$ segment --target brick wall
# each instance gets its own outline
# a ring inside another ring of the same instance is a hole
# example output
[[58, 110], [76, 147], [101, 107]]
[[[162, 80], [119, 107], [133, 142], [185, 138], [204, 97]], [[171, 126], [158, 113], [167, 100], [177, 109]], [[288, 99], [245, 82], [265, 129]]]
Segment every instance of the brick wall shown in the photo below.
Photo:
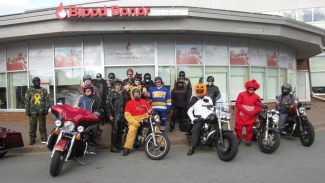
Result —
[[297, 60], [297, 70], [309, 70], [308, 64], [308, 60]]
[[[4, 122], [17, 123], [29, 123], [29, 119], [25, 112], [0, 112], [0, 122]], [[54, 123], [54, 122], [51, 117], [51, 113], [49, 111], [49, 113], [46, 117], [46, 122], [49, 124]]]

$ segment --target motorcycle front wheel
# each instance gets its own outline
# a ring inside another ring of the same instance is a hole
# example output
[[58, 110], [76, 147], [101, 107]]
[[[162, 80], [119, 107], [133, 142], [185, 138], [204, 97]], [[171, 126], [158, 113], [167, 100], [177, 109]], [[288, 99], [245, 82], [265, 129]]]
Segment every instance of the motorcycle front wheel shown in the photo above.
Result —
[[[163, 158], [168, 154], [170, 147], [170, 142], [168, 138], [165, 134], [161, 133], [156, 133], [155, 132], [154, 137], [152, 135], [149, 136], [145, 143], [145, 152], [147, 156], [151, 159], [155, 160], [159, 160]], [[154, 139], [155, 137], [156, 143], [156, 145], [154, 145]]]
[[280, 134], [274, 131], [268, 131], [268, 136], [266, 140], [265, 139], [266, 132], [261, 133], [261, 135], [258, 139], [258, 144], [260, 149], [263, 153], [270, 154], [276, 151], [280, 145]]
[[302, 144], [303, 145], [307, 147], [311, 146], [313, 144], [315, 136], [315, 134], [313, 126], [309, 121], [306, 121], [302, 123], [302, 131], [299, 137], [300, 141]]
[[228, 162], [234, 159], [237, 154], [238, 150], [238, 140], [236, 136], [233, 132], [223, 132], [222, 134], [223, 138], [223, 142], [221, 142], [220, 138], [218, 138], [217, 147], [217, 153], [219, 157], [222, 161], [224, 161]]
[[51, 176], [55, 177], [56, 176], [59, 174], [63, 166], [65, 161], [65, 157], [64, 155], [65, 153], [61, 151], [55, 151], [55, 152], [52, 158], [50, 166], [50, 172]]

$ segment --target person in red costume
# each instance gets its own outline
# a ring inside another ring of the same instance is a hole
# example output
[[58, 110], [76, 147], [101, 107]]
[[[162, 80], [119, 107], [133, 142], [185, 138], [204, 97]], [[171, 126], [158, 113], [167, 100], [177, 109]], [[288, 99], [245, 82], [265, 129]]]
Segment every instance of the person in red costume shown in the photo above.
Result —
[[237, 109], [236, 116], [235, 130], [239, 143], [240, 144], [242, 140], [242, 131], [244, 126], [246, 129], [246, 147], [250, 147], [251, 145], [251, 141], [253, 134], [253, 130], [252, 130], [254, 123], [256, 119], [256, 115], [263, 109], [261, 108], [262, 104], [260, 98], [255, 92], [259, 87], [260, 86], [257, 82], [256, 80], [251, 80], [245, 83], [245, 85], [246, 91], [239, 93], [239, 94], [236, 101], [236, 105]]

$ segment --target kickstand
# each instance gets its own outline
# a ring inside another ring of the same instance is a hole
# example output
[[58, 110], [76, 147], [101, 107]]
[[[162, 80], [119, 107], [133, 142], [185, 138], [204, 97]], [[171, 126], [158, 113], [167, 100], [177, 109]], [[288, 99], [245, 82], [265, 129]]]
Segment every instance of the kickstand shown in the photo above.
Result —
[[73, 159], [74, 161], [81, 164], [85, 166], [90, 165], [85, 163], [84, 163], [76, 159]]

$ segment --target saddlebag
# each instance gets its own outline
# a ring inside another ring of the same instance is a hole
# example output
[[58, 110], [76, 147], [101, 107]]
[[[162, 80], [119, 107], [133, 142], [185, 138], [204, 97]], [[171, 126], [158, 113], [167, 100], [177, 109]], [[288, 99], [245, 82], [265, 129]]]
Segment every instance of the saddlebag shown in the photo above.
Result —
[[22, 135], [20, 132], [17, 132], [13, 130], [11, 130], [7, 128], [0, 127], [0, 144], [3, 144], [3, 147], [6, 149], [8, 149], [22, 147], [24, 146]]
[[179, 127], [180, 131], [185, 132], [190, 132], [190, 131], [192, 127], [191, 120], [189, 119], [182, 119], [179, 123]]

